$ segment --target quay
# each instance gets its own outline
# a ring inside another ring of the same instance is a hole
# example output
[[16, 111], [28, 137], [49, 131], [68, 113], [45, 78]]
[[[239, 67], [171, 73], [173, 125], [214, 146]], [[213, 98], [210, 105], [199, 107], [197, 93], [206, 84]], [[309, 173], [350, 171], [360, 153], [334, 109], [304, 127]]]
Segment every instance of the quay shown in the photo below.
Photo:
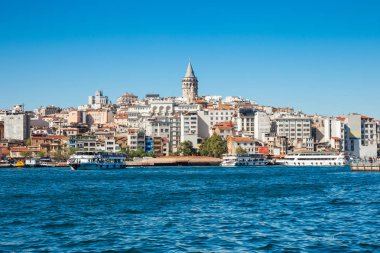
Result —
[[359, 162], [357, 163], [353, 163], [350, 165], [351, 171], [355, 171], [372, 172], [380, 172], [380, 162], [375, 163], [371, 163], [367, 162], [368, 163], [363, 162]]
[[126, 163], [127, 167], [132, 166], [218, 166], [221, 164], [222, 160], [223, 159], [203, 156], [166, 156], [168, 157], [150, 158], [144, 158], [139, 161], [127, 161]]

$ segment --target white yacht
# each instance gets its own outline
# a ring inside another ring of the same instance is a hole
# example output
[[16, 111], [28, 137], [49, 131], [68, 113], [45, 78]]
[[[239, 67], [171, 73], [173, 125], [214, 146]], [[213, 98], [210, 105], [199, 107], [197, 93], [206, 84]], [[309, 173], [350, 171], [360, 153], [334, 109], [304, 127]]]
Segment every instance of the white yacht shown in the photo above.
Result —
[[227, 154], [223, 156], [223, 161], [220, 166], [226, 167], [245, 166], [264, 166], [268, 164], [269, 163], [266, 157], [262, 154], [251, 154], [231, 155], [227, 155]]
[[288, 166], [345, 166], [349, 165], [349, 156], [344, 153], [339, 153], [317, 152], [303, 152], [301, 153], [294, 153], [288, 154], [282, 159], [275, 160], [277, 164]]
[[125, 163], [126, 157], [124, 154], [118, 153], [101, 152], [95, 151], [77, 151], [74, 155], [70, 156], [69, 160], [67, 162], [71, 169], [76, 170], [97, 170], [118, 169], [125, 168]]

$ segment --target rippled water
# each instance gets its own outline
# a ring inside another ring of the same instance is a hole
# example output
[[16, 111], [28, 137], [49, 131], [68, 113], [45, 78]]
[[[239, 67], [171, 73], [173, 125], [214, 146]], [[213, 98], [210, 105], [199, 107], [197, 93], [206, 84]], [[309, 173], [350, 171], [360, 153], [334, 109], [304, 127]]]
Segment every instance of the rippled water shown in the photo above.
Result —
[[66, 169], [0, 169], [0, 251], [42, 251], [81, 252], [85, 251], [160, 252], [208, 252], [297, 251], [315, 252], [380, 251], [380, 173], [353, 173], [347, 168], [306, 168], [274, 167], [260, 168], [179, 167], [175, 168], [142, 168], [108, 171], [73, 171]]

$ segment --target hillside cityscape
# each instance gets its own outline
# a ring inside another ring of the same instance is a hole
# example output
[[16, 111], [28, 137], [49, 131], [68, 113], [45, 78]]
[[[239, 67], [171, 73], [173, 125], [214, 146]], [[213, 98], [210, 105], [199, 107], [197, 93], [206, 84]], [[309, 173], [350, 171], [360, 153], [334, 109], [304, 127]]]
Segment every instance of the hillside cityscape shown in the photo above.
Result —
[[[0, 148], [1, 160], [37, 157], [63, 161], [68, 159], [69, 155], [76, 151], [103, 151], [127, 153], [130, 158], [149, 156], [211, 156], [220, 158], [223, 153], [234, 154], [241, 152], [252, 154], [260, 153], [268, 156], [279, 157], [292, 152], [322, 151], [345, 152], [352, 157], [363, 159], [380, 157], [380, 121], [366, 115], [357, 114], [339, 115], [332, 117], [317, 115], [308, 115], [300, 111], [296, 111], [290, 107], [280, 108], [258, 104], [253, 100], [239, 96], [219, 96], [198, 94], [198, 79], [189, 61], [182, 83], [182, 97], [162, 97], [158, 94], [147, 94], [141, 99], [130, 91], [124, 93], [112, 104], [105, 91], [97, 90], [94, 95], [89, 96], [87, 102], [77, 107], [63, 108], [51, 105], [40, 107], [32, 111], [26, 111], [22, 103], [0, 111], [0, 134], [1, 144]], [[214, 135], [217, 147], [211, 148], [204, 144]]]

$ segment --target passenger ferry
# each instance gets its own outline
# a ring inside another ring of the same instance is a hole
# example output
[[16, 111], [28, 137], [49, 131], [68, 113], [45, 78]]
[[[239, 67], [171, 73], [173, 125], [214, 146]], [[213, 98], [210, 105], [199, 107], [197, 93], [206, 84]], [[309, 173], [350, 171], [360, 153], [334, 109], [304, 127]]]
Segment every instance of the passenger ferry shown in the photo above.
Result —
[[292, 153], [287, 155], [282, 159], [275, 160], [277, 164], [288, 166], [349, 166], [350, 162], [349, 156], [344, 153], [339, 153], [317, 152], [303, 152], [301, 153]]
[[118, 169], [125, 168], [125, 163], [126, 157], [124, 154], [118, 153], [101, 152], [95, 151], [79, 151], [72, 155], [69, 159], [67, 163], [71, 169], [76, 170], [97, 170]]
[[266, 157], [262, 154], [242, 154], [240, 155], [224, 155], [223, 157], [223, 161], [220, 166], [226, 167], [245, 166], [264, 166], [268, 164], [269, 163]]

